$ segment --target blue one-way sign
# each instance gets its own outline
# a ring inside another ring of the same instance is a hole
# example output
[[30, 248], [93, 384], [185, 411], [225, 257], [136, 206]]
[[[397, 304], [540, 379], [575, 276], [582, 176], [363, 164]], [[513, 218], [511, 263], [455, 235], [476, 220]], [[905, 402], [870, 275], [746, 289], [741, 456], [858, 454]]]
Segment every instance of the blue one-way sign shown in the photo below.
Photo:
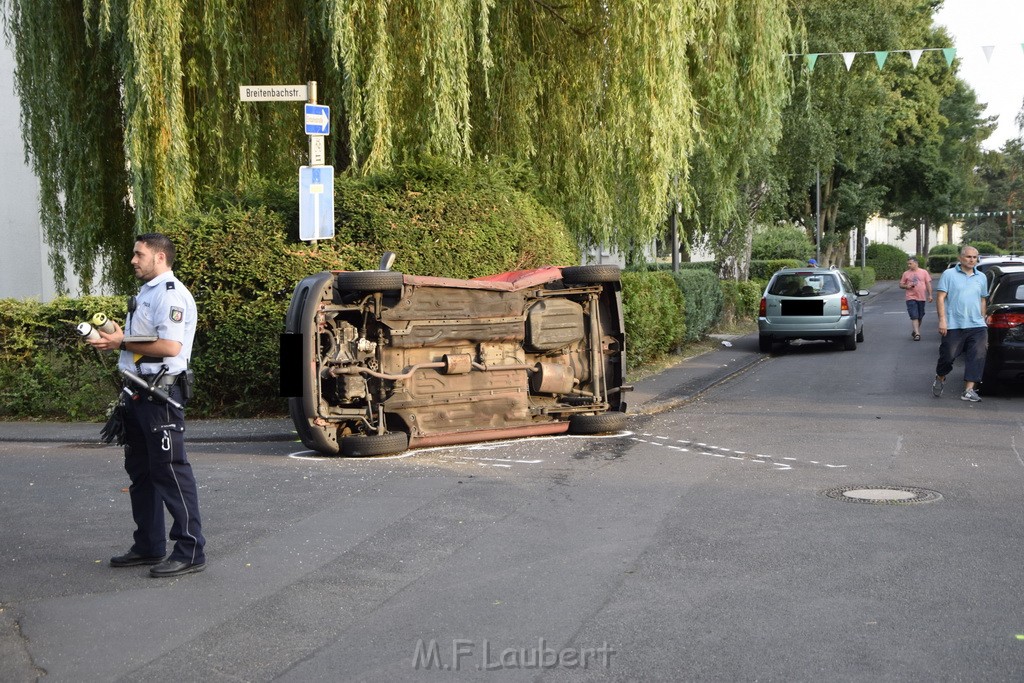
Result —
[[305, 116], [305, 133], [308, 135], [329, 135], [330, 131], [330, 110], [328, 106], [307, 103], [304, 110]]

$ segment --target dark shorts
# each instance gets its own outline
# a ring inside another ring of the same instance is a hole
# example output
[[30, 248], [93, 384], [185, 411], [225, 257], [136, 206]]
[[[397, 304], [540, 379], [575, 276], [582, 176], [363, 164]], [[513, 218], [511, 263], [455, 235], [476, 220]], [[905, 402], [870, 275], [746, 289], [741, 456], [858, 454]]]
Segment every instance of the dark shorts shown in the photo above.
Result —
[[913, 300], [906, 300], [907, 309], [910, 319], [915, 320], [922, 320], [925, 314], [925, 301]]

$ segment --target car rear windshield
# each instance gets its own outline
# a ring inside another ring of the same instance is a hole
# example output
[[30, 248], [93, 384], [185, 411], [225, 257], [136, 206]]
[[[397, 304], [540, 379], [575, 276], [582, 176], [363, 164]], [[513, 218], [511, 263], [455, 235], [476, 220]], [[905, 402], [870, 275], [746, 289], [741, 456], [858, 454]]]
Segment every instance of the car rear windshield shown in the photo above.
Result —
[[993, 298], [992, 303], [1024, 303], [1024, 276], [1010, 278], [1004, 276], [998, 284], [996, 289], [993, 293]]
[[782, 296], [805, 297], [810, 297], [835, 294], [840, 291], [839, 282], [835, 275], [831, 274], [799, 273], [777, 275], [769, 290], [769, 294]]

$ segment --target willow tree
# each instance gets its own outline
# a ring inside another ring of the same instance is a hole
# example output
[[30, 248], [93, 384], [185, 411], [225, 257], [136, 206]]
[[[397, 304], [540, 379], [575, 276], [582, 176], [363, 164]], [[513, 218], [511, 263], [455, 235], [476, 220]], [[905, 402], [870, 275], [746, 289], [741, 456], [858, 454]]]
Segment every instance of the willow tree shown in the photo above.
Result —
[[697, 142], [690, 155], [690, 185], [695, 200], [683, 205], [689, 240], [706, 243], [714, 251], [721, 276], [733, 279], [747, 279], [754, 223], [767, 191], [768, 159], [782, 135], [782, 110], [789, 96], [792, 83], [781, 55], [791, 50], [792, 34], [784, 3], [768, 3], [755, 0], [704, 5], [698, 33], [689, 50], [689, 78], [700, 103]]
[[[712, 216], [722, 216], [747, 151], [773, 140], [781, 78], [775, 65], [785, 46], [785, 0], [754, 1], [574, 0], [559, 3], [525, 0], [4, 0], [9, 38], [14, 47], [27, 155], [44, 184], [43, 220], [50, 244], [69, 253], [73, 267], [86, 276], [97, 249], [113, 269], [135, 234], [200, 201], [206, 188], [238, 190], [259, 179], [290, 183], [305, 154], [300, 107], [238, 102], [239, 84], [319, 82], [321, 102], [332, 106], [333, 122], [328, 153], [336, 168], [360, 175], [432, 156], [459, 163], [478, 158], [531, 166], [544, 200], [561, 214], [582, 244], [647, 242], [661, 230], [667, 206], [679, 202]], [[695, 158], [707, 160], [704, 189], [698, 196], [690, 182], [690, 165]]]
[[284, 168], [297, 166], [301, 111], [241, 106], [237, 85], [260, 82], [304, 82], [303, 64], [309, 59], [304, 14], [295, 10], [297, 3], [221, 0], [2, 0], [6, 34], [16, 59], [15, 84], [21, 103], [21, 120], [27, 160], [42, 183], [40, 217], [51, 252], [51, 263], [59, 289], [64, 289], [67, 264], [79, 275], [87, 291], [94, 278], [125, 287], [133, 280], [125, 258], [136, 234], [158, 227], [162, 220], [193, 207], [200, 187], [237, 188], [260, 177], [284, 179]]

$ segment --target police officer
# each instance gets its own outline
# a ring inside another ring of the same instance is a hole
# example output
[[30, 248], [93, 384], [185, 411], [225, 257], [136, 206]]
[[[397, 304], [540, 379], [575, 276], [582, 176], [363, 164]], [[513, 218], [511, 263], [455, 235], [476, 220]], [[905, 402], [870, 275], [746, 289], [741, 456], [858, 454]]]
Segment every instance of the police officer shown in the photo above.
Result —
[[[119, 328], [90, 343], [100, 350], [120, 350], [119, 369], [135, 373], [152, 385], [164, 390], [174, 401], [169, 403], [145, 391], [134, 391], [131, 397], [124, 400], [125, 444], [125, 468], [131, 480], [130, 497], [136, 529], [133, 544], [127, 553], [110, 558], [110, 566], [117, 567], [151, 565], [150, 576], [168, 577], [201, 571], [205, 568], [204, 540], [198, 506], [197, 487], [184, 447], [184, 410], [173, 403], [184, 406], [190, 388], [188, 368], [197, 322], [197, 308], [192, 294], [174, 275], [172, 269], [175, 253], [174, 244], [163, 234], [149, 233], [137, 236], [131, 262], [137, 277], [144, 282], [137, 296], [130, 300], [126, 329]], [[167, 538], [164, 519], [164, 505], [174, 519], [169, 533], [174, 545], [170, 557], [166, 555]]]

